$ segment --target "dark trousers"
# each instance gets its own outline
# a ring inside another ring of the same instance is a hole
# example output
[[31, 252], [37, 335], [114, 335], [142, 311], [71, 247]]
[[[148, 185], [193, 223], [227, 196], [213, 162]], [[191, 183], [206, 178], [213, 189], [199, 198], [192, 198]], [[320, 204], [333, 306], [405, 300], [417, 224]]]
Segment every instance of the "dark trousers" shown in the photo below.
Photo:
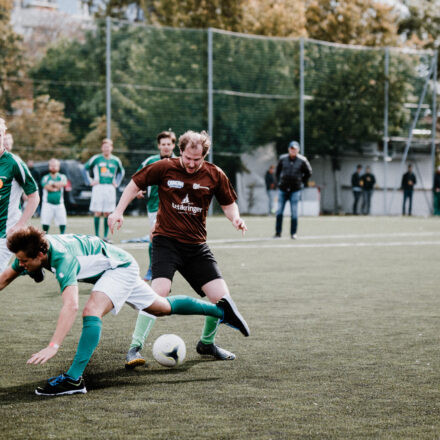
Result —
[[353, 191], [354, 202], [353, 203], [353, 214], [356, 215], [358, 214], [357, 209], [359, 201], [361, 197], [362, 193], [361, 191]]
[[407, 200], [409, 200], [409, 204], [408, 215], [412, 215], [412, 206], [413, 190], [404, 190], [403, 193], [403, 200], [402, 211], [402, 215], [405, 215], [406, 210], [405, 207], [406, 209]]
[[362, 204], [362, 213], [365, 215], [370, 215], [371, 199], [373, 191], [372, 189], [370, 190], [363, 190], [362, 193], [363, 197]]

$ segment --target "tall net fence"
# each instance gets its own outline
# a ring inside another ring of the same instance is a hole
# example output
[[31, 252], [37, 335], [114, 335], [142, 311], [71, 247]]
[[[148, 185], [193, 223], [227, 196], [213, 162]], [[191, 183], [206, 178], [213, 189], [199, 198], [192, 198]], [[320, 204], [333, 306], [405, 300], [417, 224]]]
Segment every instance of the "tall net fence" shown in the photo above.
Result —
[[[197, 130], [210, 129], [214, 140], [214, 161], [229, 170], [232, 176], [241, 166], [238, 155], [273, 141], [279, 153], [284, 152], [289, 139], [302, 139], [305, 154], [310, 157], [330, 153], [336, 158], [350, 151], [360, 151], [371, 142], [383, 149], [385, 131], [389, 134], [390, 152], [403, 148], [417, 110], [421, 112], [416, 127], [422, 135], [416, 138], [430, 145], [433, 98], [430, 86], [421, 103], [420, 98], [432, 72], [433, 52], [337, 45], [310, 40], [261, 37], [231, 33], [217, 30], [198, 30], [161, 28], [118, 21], [101, 21], [93, 28], [77, 32], [75, 38], [54, 41], [30, 73], [30, 80], [25, 81], [15, 78], [3, 79], [15, 90], [8, 105], [10, 126], [18, 135], [26, 121], [22, 121], [27, 106], [35, 106], [36, 100], [52, 100], [64, 105], [63, 117], [67, 119], [66, 138], [61, 137], [57, 146], [47, 145], [42, 148], [26, 148], [36, 142], [31, 138], [21, 138], [16, 150], [26, 157], [46, 158], [62, 151], [64, 155], [84, 160], [99, 149], [99, 127], [103, 125], [107, 109], [111, 109], [111, 128], [118, 134], [115, 151], [123, 155], [129, 172], [135, 170], [145, 157], [156, 151], [156, 134], [171, 128], [178, 136], [188, 129]], [[51, 136], [44, 132], [44, 122], [40, 116], [35, 130], [29, 136]], [[111, 82], [110, 95], [106, 94], [107, 79]], [[28, 99], [28, 103], [20, 107], [17, 102]], [[110, 67], [110, 77], [105, 76]]]

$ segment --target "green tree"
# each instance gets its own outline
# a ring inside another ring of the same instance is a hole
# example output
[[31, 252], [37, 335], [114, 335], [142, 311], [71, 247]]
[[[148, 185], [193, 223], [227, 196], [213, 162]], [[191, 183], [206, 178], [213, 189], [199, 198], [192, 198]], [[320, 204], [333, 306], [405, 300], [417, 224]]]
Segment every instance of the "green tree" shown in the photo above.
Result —
[[392, 4], [373, 0], [309, 0], [306, 5], [306, 27], [309, 38], [331, 42], [347, 44], [358, 44], [368, 46], [380, 46], [395, 45], [397, 41], [397, 15]]
[[[0, 109], [4, 111], [10, 110], [10, 105], [13, 98], [14, 90], [19, 84], [16, 80], [24, 76], [25, 63], [23, 57], [23, 51], [21, 43], [21, 38], [14, 32], [10, 23], [10, 16], [13, 5], [13, 0], [0, 0]], [[8, 77], [17, 78], [9, 81]]]
[[71, 151], [70, 149], [72, 137], [69, 131], [69, 121], [64, 115], [64, 105], [52, 99], [47, 95], [42, 95], [32, 100], [28, 100], [24, 99], [15, 101], [12, 105], [15, 115], [8, 126], [9, 131], [13, 134], [16, 144], [28, 147], [32, 147], [31, 152], [23, 154], [23, 158], [42, 159], [46, 159], [55, 155], [58, 157], [71, 157]]
[[88, 133], [90, 125], [96, 117], [105, 113], [105, 30], [101, 21], [96, 30], [87, 32], [83, 42], [76, 40], [71, 41], [61, 40], [47, 50], [46, 54], [36, 66], [30, 71], [30, 75], [35, 81], [34, 93], [38, 95], [47, 94], [56, 100], [64, 103], [66, 116], [70, 119], [70, 129], [77, 143]]

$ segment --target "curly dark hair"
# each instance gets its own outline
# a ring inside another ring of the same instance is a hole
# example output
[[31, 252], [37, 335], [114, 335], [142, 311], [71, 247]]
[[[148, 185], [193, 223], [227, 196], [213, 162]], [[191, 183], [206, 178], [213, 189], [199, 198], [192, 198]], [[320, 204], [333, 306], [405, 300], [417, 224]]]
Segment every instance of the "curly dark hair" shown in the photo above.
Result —
[[39, 252], [47, 254], [50, 245], [45, 237], [45, 232], [33, 226], [27, 226], [12, 233], [7, 239], [7, 246], [10, 251], [15, 254], [20, 251], [22, 251], [30, 258], [36, 258]]

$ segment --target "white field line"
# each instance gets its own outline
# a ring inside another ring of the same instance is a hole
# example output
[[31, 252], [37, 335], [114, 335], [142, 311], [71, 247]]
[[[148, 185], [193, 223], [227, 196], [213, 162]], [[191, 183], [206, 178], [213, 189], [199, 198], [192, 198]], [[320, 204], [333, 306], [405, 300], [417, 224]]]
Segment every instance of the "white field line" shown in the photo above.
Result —
[[[365, 234], [324, 235], [314, 236], [301, 236], [298, 240], [294, 241], [289, 239], [257, 238], [229, 239], [222, 239], [208, 240], [208, 244], [215, 249], [242, 249], [265, 248], [317, 248], [352, 247], [375, 247], [440, 245], [440, 241], [376, 241], [367, 242], [363, 241], [345, 241], [334, 243], [302, 243], [306, 240], [338, 240], [374, 238], [384, 239], [402, 237], [414, 238], [431, 237], [440, 237], [440, 232], [415, 232], [413, 233], [387, 233]], [[144, 249], [148, 245], [145, 243], [125, 243], [117, 245], [125, 249]]]

